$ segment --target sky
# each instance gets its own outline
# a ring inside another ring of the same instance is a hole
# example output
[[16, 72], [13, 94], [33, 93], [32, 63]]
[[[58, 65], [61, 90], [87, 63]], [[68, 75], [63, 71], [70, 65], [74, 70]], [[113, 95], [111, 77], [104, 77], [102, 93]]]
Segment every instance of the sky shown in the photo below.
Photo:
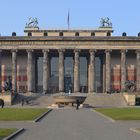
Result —
[[140, 0], [0, 0], [0, 34], [3, 36], [11, 36], [12, 32], [16, 32], [18, 37], [24, 35], [24, 30], [26, 22], [28, 22], [28, 18], [31, 17], [35, 18], [35, 16], [38, 20], [40, 29], [56, 29], [67, 28], [67, 24], [68, 10], [69, 8], [69, 14], [70, 28], [87, 29], [87, 28], [91, 29], [98, 28], [100, 25], [100, 19], [105, 17], [109, 17], [111, 22], [113, 23], [114, 36], [119, 36], [124, 32], [126, 32], [128, 36], [137, 36], [138, 32], [140, 32]]

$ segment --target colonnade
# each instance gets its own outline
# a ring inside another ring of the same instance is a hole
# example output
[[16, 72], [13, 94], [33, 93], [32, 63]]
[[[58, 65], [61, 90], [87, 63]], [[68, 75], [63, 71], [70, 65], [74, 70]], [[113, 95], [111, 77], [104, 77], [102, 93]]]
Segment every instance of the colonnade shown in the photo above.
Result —
[[[90, 51], [89, 49], [89, 56], [88, 75], [88, 92], [92, 93], [95, 92], [95, 55], [98, 50], [91, 49]], [[105, 71], [103, 77], [103, 83], [105, 83], [103, 88], [107, 93], [107, 91], [110, 92], [111, 90], [111, 54], [112, 50], [106, 50], [104, 51], [105, 55], [105, 68], [104, 66]], [[49, 69], [49, 60], [48, 53], [49, 55], [49, 50], [42, 50], [43, 56], [43, 92], [46, 93], [47, 93], [48, 89]], [[80, 91], [80, 87], [79, 66], [80, 60], [79, 62], [80, 54], [80, 50], [77, 49], [73, 51], [74, 53], [74, 91], [75, 93]], [[27, 88], [28, 92], [32, 92], [33, 90], [32, 82], [33, 76], [33, 67], [32, 63], [33, 59], [33, 50], [27, 50]], [[65, 51], [64, 49], [60, 49], [59, 51], [58, 49], [59, 57], [59, 92], [64, 92], [64, 57]], [[17, 55], [18, 50], [13, 50], [11, 51], [12, 55], [12, 90], [15, 92], [17, 92]], [[121, 56], [121, 89], [122, 91], [125, 90], [126, 74], [126, 56], [127, 50], [120, 50]], [[137, 91], [140, 91], [140, 50], [136, 50], [136, 70], [137, 68], [136, 75], [136, 85]], [[1, 52], [0, 50], [0, 58], [1, 56], [2, 50]]]

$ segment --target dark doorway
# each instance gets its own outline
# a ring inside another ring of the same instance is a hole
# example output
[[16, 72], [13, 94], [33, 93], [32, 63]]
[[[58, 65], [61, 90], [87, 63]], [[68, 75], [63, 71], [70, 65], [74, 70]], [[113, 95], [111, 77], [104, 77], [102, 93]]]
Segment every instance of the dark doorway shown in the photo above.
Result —
[[35, 66], [35, 72], [36, 73], [35, 76], [36, 74], [35, 78], [36, 76], [35, 81], [36, 85], [35, 83], [36, 87], [35, 85], [36, 89], [37, 94], [38, 93], [42, 93], [43, 91], [43, 57], [37, 57], [35, 63], [36, 63]]
[[70, 89], [71, 93], [72, 91], [72, 78], [70, 77], [66, 77], [64, 78], [65, 86], [65, 92], [68, 93]]
[[88, 64], [87, 57], [83, 56], [80, 56], [80, 66], [78, 67], [80, 67], [79, 71], [80, 81], [80, 92], [83, 93], [87, 93], [88, 91], [88, 70], [87, 72], [88, 68], [87, 69]]
[[70, 92], [73, 92], [73, 57], [65, 57], [64, 66], [64, 84], [65, 92], [68, 93], [70, 89]]
[[54, 57], [51, 57], [50, 63], [51, 73], [50, 82], [49, 89], [51, 93], [58, 93], [59, 91], [59, 67], [58, 62], [59, 64], [58, 60], [59, 61], [57, 56], [52, 56]]

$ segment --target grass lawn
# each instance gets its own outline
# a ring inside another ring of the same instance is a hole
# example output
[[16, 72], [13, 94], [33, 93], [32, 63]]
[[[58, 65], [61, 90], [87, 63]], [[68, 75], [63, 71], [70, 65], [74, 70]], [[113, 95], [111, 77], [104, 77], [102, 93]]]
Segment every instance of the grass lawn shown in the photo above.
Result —
[[110, 117], [115, 120], [140, 120], [140, 108], [96, 108], [98, 109], [94, 109], [97, 111], [109, 117]]
[[17, 130], [16, 128], [5, 128], [7, 129], [3, 128], [0, 128], [0, 140], [1, 140], [5, 137], [6, 137], [11, 134]]
[[33, 108], [2, 108], [4, 109], [0, 109], [0, 121], [22, 121], [33, 120], [35, 119], [47, 111], [47, 109]]

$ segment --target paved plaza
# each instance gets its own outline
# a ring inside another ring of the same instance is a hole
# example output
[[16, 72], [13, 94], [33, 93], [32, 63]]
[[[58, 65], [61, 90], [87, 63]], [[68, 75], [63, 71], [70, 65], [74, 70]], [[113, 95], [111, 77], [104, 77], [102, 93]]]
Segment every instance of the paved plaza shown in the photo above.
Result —
[[140, 121], [113, 121], [96, 112], [95, 112], [90, 109], [83, 109], [77, 110], [73, 108], [74, 109], [60, 109], [54, 110], [52, 111], [39, 122], [35, 123], [31, 122], [0, 122], [0, 127], [8, 127], [25, 128], [25, 131], [16, 137], [15, 140], [139, 140], [140, 138], [140, 134], [134, 132], [129, 129], [132, 128], [139, 128], [140, 126]]

